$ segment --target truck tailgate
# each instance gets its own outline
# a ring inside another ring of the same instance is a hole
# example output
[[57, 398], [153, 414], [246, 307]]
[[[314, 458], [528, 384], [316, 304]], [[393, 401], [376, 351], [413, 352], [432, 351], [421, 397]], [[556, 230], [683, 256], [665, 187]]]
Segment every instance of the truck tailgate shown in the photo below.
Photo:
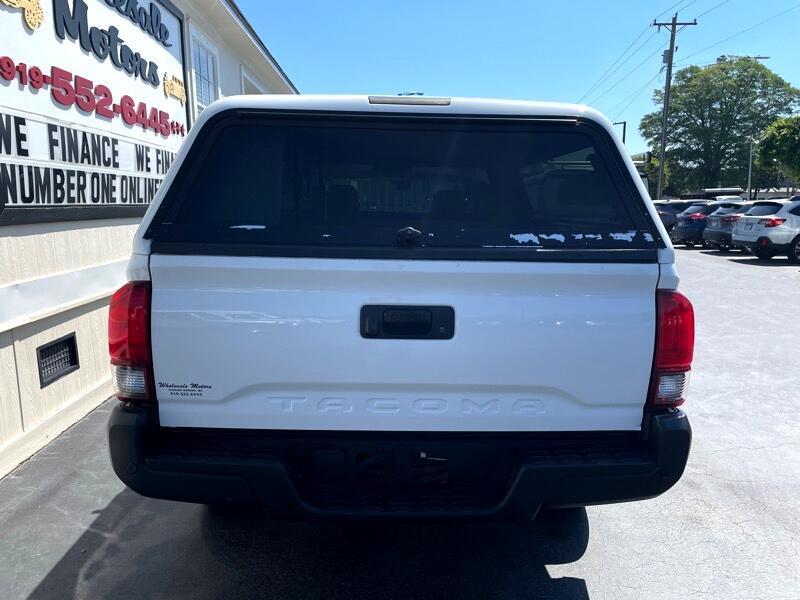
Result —
[[[149, 260], [152, 280], [152, 351], [161, 426], [260, 429], [430, 431], [526, 431], [639, 430], [652, 367], [658, 263], [616, 263], [437, 261], [326, 259], [153, 254]], [[433, 306], [453, 307], [454, 329], [451, 339], [372, 339], [362, 336], [360, 314], [364, 305]]]

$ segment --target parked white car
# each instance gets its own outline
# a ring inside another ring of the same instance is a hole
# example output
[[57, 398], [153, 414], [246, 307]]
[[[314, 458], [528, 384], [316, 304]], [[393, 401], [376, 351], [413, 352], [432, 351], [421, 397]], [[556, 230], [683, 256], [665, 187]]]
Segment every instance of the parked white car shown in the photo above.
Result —
[[108, 426], [114, 472], [134, 491], [157, 498], [210, 503], [260, 503], [273, 518], [427, 517], [492, 517], [530, 520], [541, 507], [566, 507], [649, 498], [666, 491], [682, 476], [692, 433], [683, 411], [694, 344], [693, 305], [678, 291], [673, 249], [625, 148], [604, 116], [584, 106], [455, 98], [287, 96], [231, 97], [206, 108], [184, 143], [136, 235], [126, 283], [112, 298], [109, 314], [109, 344], [118, 404]]
[[750, 210], [737, 221], [732, 236], [733, 245], [751, 250], [758, 258], [766, 260], [781, 254], [786, 255], [791, 262], [800, 263], [800, 197], [796, 196], [789, 200], [756, 201]]

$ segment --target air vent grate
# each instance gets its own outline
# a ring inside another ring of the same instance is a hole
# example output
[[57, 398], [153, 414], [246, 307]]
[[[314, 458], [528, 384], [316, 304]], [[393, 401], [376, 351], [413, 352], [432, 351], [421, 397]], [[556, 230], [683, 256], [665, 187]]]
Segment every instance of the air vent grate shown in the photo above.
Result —
[[75, 333], [66, 336], [37, 348], [37, 354], [40, 383], [40, 387], [43, 388], [79, 368], [78, 354]]

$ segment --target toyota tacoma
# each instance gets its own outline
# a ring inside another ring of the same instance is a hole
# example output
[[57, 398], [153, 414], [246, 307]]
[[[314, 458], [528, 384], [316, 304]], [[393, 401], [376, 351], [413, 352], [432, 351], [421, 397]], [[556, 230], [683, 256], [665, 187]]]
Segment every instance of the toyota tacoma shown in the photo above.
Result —
[[672, 246], [630, 158], [605, 116], [585, 106], [550, 103], [400, 96], [273, 96], [230, 97], [206, 108], [187, 137], [136, 233], [125, 285], [112, 296], [109, 317], [109, 344], [117, 402], [107, 429], [114, 472], [133, 490], [148, 497], [211, 504], [259, 504], [274, 519], [433, 517], [530, 520], [542, 509], [638, 500], [657, 496], [679, 481], [692, 441], [684, 404], [693, 354], [694, 320], [692, 305], [679, 291]]

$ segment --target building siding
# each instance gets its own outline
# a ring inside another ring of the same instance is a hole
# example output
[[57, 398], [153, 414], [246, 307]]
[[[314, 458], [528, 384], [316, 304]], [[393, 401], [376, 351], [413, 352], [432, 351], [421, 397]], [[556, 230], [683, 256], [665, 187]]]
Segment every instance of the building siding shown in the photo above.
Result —
[[[125, 264], [130, 255], [132, 239], [141, 218], [109, 218], [0, 226], [0, 477], [112, 394], [107, 349], [108, 300], [113, 292], [124, 280]], [[189, 127], [195, 116], [191, 56], [192, 27], [208, 39], [218, 51], [219, 97], [243, 94], [242, 72], [260, 89], [268, 93], [296, 93], [294, 88], [260, 42], [255, 43], [249, 27], [242, 27], [239, 13], [222, 0], [173, 0], [173, 4], [183, 13], [184, 82], [189, 108]], [[76, 335], [80, 368], [42, 388], [39, 379], [37, 347], [72, 333]], [[26, 99], [30, 91], [21, 89], [20, 95], [0, 94], [0, 112], [36, 118]], [[74, 108], [47, 119], [97, 130], [103, 127], [102, 121], [77, 114]], [[82, 0], [91, 6], [92, 25], [107, 25], [120, 17], [100, 0]], [[52, 3], [43, 1], [48, 20], [38, 32], [26, 31], [25, 45], [52, 35]], [[102, 69], [112, 68], [107, 64], [97, 64], [94, 56], [85, 56], [85, 63], [73, 65], [78, 74], [91, 74], [94, 68], [102, 81]], [[125, 37], [139, 49], [158, 51], [157, 42], [138, 32]], [[20, 27], [19, 15], [10, 10], [0, 12], [0, 29]], [[109, 135], [125, 137], [126, 132], [119, 129], [117, 120], [109, 122]], [[73, 51], [77, 41], [69, 39], [63, 42]], [[23, 48], [11, 47], [15, 56], [23, 56]], [[174, 98], [163, 98], [174, 107], [177, 103]], [[8, 158], [30, 164], [27, 158]], [[56, 56], [42, 60], [58, 63]], [[131, 84], [134, 96], [138, 88]]]

